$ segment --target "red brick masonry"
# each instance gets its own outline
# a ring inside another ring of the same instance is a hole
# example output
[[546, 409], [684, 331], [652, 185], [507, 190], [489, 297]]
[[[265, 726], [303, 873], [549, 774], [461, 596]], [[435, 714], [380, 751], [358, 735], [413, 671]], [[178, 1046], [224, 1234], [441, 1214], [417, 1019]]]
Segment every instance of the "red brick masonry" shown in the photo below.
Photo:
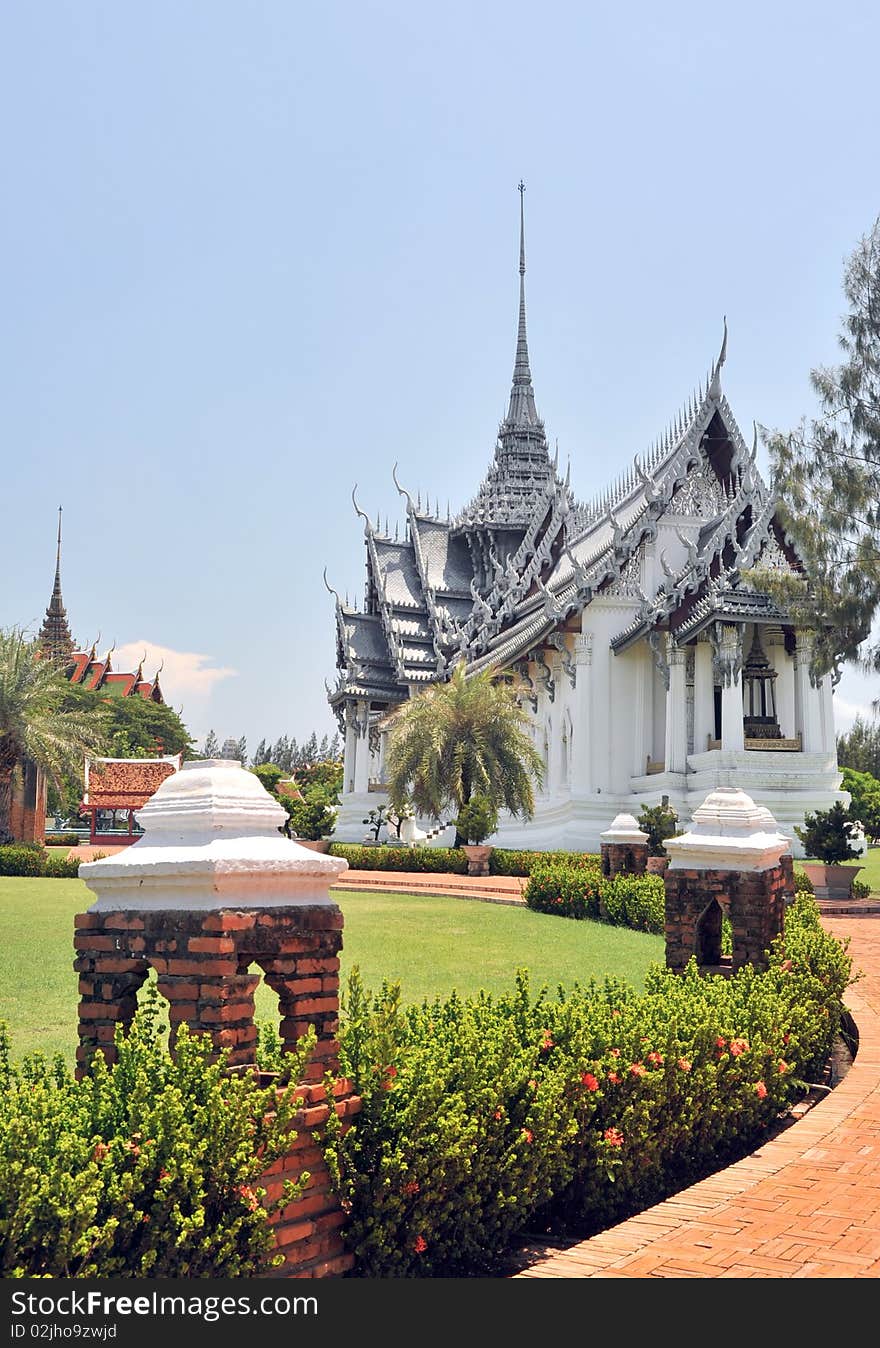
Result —
[[[338, 976], [343, 917], [336, 904], [238, 910], [135, 910], [82, 914], [75, 918], [76, 968], [80, 976], [78, 1073], [99, 1047], [113, 1061], [115, 1026], [130, 1024], [136, 1011], [137, 993], [154, 967], [160, 993], [169, 1000], [172, 1035], [181, 1023], [211, 1036], [218, 1051], [229, 1047], [232, 1066], [253, 1064], [257, 1040], [253, 998], [261, 976], [246, 972], [255, 962], [279, 999], [282, 1042], [291, 1047], [313, 1024], [318, 1041], [300, 1088], [302, 1108], [293, 1123], [289, 1152], [264, 1173], [268, 1195], [277, 1199], [284, 1181], [308, 1170], [310, 1177], [304, 1196], [275, 1216], [277, 1242], [286, 1259], [279, 1276], [303, 1278], [341, 1275], [351, 1267], [352, 1257], [344, 1252], [341, 1229], [345, 1220], [315, 1136], [330, 1117], [330, 1105], [322, 1081], [325, 1072], [338, 1072]], [[342, 1080], [335, 1087], [333, 1107], [345, 1126], [361, 1106], [349, 1082]]]

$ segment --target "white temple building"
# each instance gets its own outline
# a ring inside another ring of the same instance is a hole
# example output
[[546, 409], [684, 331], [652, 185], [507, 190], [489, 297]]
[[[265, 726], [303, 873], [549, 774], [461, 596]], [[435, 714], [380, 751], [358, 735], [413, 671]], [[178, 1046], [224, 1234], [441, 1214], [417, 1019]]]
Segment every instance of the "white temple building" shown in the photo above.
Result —
[[721, 387], [728, 335], [708, 376], [664, 434], [593, 503], [579, 504], [551, 455], [535, 405], [526, 334], [524, 233], [521, 204], [519, 322], [512, 390], [491, 465], [472, 502], [453, 517], [442, 518], [394, 481], [407, 506], [404, 537], [383, 532], [354, 504], [364, 523], [367, 579], [363, 609], [336, 598], [338, 684], [327, 692], [345, 738], [344, 780], [335, 838], [361, 842], [367, 812], [382, 802], [387, 713], [429, 682], [443, 679], [462, 656], [474, 671], [491, 665], [515, 680], [547, 771], [531, 822], [503, 816], [492, 842], [501, 846], [599, 850], [599, 835], [620, 811], [635, 813], [665, 796], [685, 821], [714, 786], [737, 786], [767, 808], [790, 835], [806, 813], [849, 798], [839, 791], [831, 673], [819, 678], [812, 666], [814, 633], [799, 628], [741, 573], [757, 567], [803, 572], [799, 558], [776, 518], [775, 503], [755, 464], [757, 443], [747, 446]]

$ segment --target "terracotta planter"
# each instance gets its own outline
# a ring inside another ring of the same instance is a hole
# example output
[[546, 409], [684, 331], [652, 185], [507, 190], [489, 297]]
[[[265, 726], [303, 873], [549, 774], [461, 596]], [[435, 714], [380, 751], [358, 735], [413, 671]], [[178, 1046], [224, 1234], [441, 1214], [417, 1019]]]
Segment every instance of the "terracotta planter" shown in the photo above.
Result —
[[657, 857], [649, 856], [646, 863], [647, 873], [652, 874], [664, 875], [669, 865], [670, 857]]
[[852, 882], [862, 867], [849, 865], [800, 862], [799, 866], [813, 883], [815, 896], [821, 899], [851, 899]]
[[487, 876], [489, 872], [489, 859], [492, 849], [490, 845], [472, 845], [466, 844], [462, 847], [468, 858], [468, 875], [475, 876]]
[[312, 840], [297, 839], [294, 840], [301, 846], [314, 851], [325, 854], [329, 852], [330, 841], [328, 839]]

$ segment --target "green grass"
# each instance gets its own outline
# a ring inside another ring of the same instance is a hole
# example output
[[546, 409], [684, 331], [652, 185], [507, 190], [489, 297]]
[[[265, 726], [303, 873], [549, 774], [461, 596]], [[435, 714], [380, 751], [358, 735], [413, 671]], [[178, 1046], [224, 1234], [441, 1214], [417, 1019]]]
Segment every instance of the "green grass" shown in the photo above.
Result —
[[[533, 986], [567, 984], [613, 974], [640, 986], [649, 964], [663, 960], [663, 938], [593, 923], [575, 922], [530, 912], [526, 909], [448, 898], [339, 892], [337, 896], [345, 916], [342, 978], [357, 963], [367, 986], [377, 990], [384, 978], [401, 980], [405, 1000], [414, 1002], [456, 989], [462, 993], [509, 990], [517, 967], [529, 967]], [[94, 898], [82, 881], [0, 878], [0, 1018], [9, 1024], [16, 1056], [38, 1049], [72, 1059], [76, 1044], [77, 976], [73, 969], [73, 916], [87, 907]], [[262, 985], [258, 992], [257, 1013], [260, 1018], [275, 1018], [278, 999]]]

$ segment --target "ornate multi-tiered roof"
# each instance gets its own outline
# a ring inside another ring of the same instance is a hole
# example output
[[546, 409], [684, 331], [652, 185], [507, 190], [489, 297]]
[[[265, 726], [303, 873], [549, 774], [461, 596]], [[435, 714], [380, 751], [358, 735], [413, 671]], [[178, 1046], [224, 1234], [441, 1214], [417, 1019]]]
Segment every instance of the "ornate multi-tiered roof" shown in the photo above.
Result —
[[[600, 595], [625, 595], [639, 606], [611, 644], [616, 651], [664, 630], [674, 643], [690, 639], [719, 616], [742, 622], [778, 623], [786, 618], [767, 597], [744, 584], [740, 573], [757, 565], [800, 571], [800, 562], [776, 519], [774, 501], [756, 466], [756, 444], [746, 445], [720, 384], [727, 351], [727, 328], [717, 360], [665, 433], [592, 503], [578, 504], [548, 450], [544, 425], [536, 410], [526, 334], [524, 225], [521, 194], [518, 332], [508, 413], [500, 425], [492, 464], [472, 501], [453, 518], [423, 506], [392, 477], [406, 504], [406, 537], [381, 532], [353, 500], [364, 525], [367, 555], [367, 586], [363, 611], [336, 596], [338, 681], [327, 697], [338, 715], [357, 698], [377, 710], [405, 699], [414, 687], [443, 677], [462, 656], [471, 668], [516, 665], [544, 644], [559, 645], [558, 629]], [[661, 519], [676, 526], [680, 546], [673, 566], [661, 550], [662, 582], [646, 594], [641, 584], [643, 546], [657, 539]]]

